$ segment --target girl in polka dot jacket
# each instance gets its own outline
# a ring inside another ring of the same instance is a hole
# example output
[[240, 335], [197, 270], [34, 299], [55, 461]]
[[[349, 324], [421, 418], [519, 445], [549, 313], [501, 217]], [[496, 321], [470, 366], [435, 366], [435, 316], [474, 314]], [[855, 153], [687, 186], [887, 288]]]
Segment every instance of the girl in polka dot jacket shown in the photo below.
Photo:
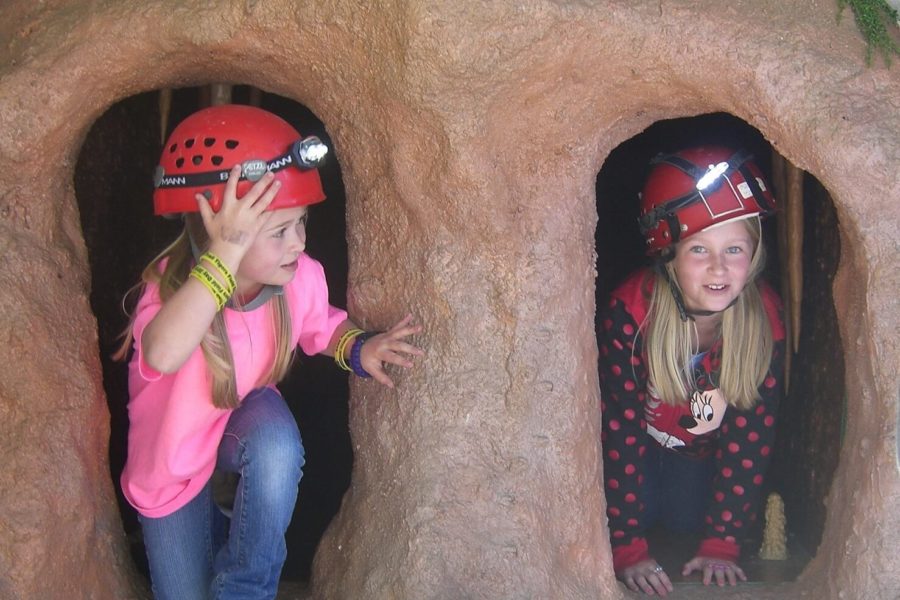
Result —
[[737, 563], [741, 539], [754, 519], [773, 443], [784, 342], [779, 297], [757, 278], [765, 263], [759, 218], [774, 211], [774, 200], [759, 171], [747, 154], [716, 147], [699, 147], [656, 158], [643, 190], [640, 225], [655, 267], [635, 272], [616, 290], [602, 314], [598, 335], [605, 487], [615, 571], [631, 590], [663, 595], [673, 590], [669, 577], [651, 556], [643, 531], [658, 522], [673, 532], [705, 531], [696, 555], [683, 566], [682, 575], [700, 571], [704, 583], [733, 584], [746, 578]]

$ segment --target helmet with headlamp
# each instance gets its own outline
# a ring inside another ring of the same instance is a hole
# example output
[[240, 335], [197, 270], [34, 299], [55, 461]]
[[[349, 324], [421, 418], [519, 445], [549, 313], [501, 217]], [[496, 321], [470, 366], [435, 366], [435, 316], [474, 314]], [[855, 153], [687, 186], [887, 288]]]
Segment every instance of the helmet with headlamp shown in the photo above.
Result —
[[238, 197], [243, 196], [267, 171], [274, 173], [275, 179], [281, 182], [281, 188], [267, 210], [273, 210], [315, 204], [326, 199], [316, 167], [322, 165], [328, 148], [315, 136], [303, 138], [297, 130], [281, 118], [260, 108], [238, 105], [220, 105], [200, 110], [183, 120], [169, 136], [154, 177], [154, 211], [158, 216], [199, 211], [195, 195], [204, 194], [215, 212], [221, 207], [225, 185], [233, 166], [241, 164], [241, 173], [237, 188]]
[[665, 254], [680, 240], [711, 227], [736, 220], [756, 216], [767, 216], [775, 211], [775, 199], [760, 170], [749, 153], [716, 146], [701, 146], [657, 157], [651, 162], [652, 168], [641, 193], [641, 211], [639, 222], [649, 255]]

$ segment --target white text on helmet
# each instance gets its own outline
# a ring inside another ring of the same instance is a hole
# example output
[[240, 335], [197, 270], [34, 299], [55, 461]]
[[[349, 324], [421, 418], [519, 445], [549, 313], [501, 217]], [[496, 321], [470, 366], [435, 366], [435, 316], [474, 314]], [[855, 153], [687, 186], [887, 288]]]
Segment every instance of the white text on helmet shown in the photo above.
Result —
[[267, 170], [271, 171], [280, 169], [287, 165], [292, 163], [293, 161], [292, 157], [288, 154], [274, 161], [267, 164]]
[[164, 177], [160, 180], [160, 186], [174, 186], [185, 185], [187, 179], [183, 176], [170, 176]]

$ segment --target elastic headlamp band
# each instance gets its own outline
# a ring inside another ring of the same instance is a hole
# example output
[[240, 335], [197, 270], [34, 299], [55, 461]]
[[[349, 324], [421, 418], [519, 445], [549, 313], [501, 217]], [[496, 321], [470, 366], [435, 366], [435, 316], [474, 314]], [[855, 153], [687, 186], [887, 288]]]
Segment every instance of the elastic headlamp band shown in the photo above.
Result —
[[[317, 136], [309, 136], [293, 143], [288, 152], [267, 162], [261, 159], [253, 159], [242, 162], [240, 180], [257, 181], [267, 172], [277, 172], [292, 166], [302, 171], [315, 169], [323, 164], [328, 151], [327, 147]], [[163, 166], [159, 165], [154, 175], [154, 187], [167, 189], [176, 188], [188, 188], [222, 184], [226, 182], [230, 174], [230, 169], [189, 174], [166, 175]]]

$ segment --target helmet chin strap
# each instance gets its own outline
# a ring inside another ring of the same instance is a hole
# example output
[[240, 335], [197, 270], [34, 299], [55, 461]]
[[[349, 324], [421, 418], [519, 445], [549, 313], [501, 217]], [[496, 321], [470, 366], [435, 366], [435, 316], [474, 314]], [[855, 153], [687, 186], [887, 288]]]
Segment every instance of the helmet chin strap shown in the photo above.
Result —
[[674, 253], [669, 253], [668, 257], [655, 261], [654, 268], [666, 281], [675, 302], [680, 317], [682, 321], [693, 320], [698, 316], [710, 316], [721, 313], [735, 305], [739, 297], [739, 295], [734, 298], [726, 307], [718, 311], [698, 310], [688, 310], [685, 305], [682, 293], [678, 286], [669, 274], [668, 270], [665, 268], [665, 264], [674, 258]]
[[[260, 291], [248, 304], [240, 305], [234, 302], [234, 297], [230, 298], [225, 306], [235, 311], [244, 312], [251, 311], [263, 305], [273, 296], [283, 294], [283, 287], [275, 285], [265, 284]], [[202, 254], [191, 233], [189, 228], [187, 228], [188, 236], [194, 261], [198, 263]]]

